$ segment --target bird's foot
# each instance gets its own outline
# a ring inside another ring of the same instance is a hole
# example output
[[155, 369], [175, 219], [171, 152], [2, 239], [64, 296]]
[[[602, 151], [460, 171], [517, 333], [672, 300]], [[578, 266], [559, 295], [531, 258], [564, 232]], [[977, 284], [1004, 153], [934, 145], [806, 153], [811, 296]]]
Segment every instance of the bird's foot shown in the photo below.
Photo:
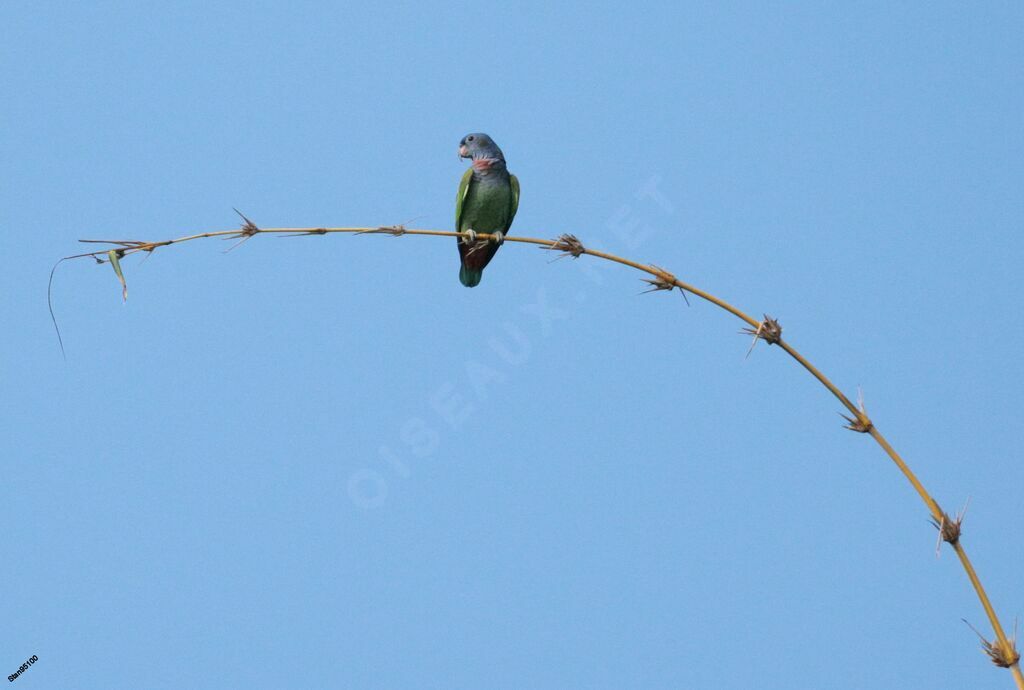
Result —
[[471, 229], [468, 229], [462, 232], [464, 244], [473, 245], [477, 242], [477, 232]]
[[492, 234], [492, 241], [499, 246], [503, 244], [505, 240], [505, 236], [503, 232], [499, 231], [494, 231]]

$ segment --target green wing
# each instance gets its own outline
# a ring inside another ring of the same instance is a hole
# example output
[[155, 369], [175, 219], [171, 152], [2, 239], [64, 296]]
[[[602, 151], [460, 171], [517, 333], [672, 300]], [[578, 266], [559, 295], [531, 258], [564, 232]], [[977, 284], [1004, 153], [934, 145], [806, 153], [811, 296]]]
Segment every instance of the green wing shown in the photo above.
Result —
[[[473, 175], [473, 167], [468, 167], [461, 179], [457, 194], [456, 202], [455, 227], [455, 232], [461, 232], [461, 218], [464, 201], [468, 194]], [[518, 183], [516, 183], [516, 190], [518, 190]], [[516, 199], [518, 199], [518, 193], [516, 193]]]
[[509, 174], [510, 179], [512, 195], [510, 211], [508, 218], [508, 224], [506, 227], [505, 232], [507, 233], [512, 224], [518, 208], [520, 192], [520, 187], [519, 182], [516, 176]]

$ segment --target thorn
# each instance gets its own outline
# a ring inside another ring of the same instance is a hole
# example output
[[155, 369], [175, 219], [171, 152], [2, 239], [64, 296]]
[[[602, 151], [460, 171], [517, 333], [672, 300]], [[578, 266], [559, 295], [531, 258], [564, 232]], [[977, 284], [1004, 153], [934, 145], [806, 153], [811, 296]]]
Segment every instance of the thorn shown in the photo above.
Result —
[[259, 228], [252, 221], [236, 208], [232, 208], [240, 218], [244, 221], [242, 227], [242, 232], [250, 235], [259, 232]]
[[240, 240], [223, 252], [227, 253], [233, 250], [261, 231], [254, 223], [236, 208], [232, 209], [242, 218], [243, 222], [242, 226], [238, 233], [222, 239], [231, 239], [242, 238]]
[[871, 422], [869, 420], [865, 422], [858, 419], [852, 418], [844, 414], [839, 415], [848, 422], [844, 426], [844, 428], [860, 433], [869, 433], [872, 426]]
[[406, 234], [407, 230], [407, 225], [424, 217], [423, 215], [411, 218], [399, 224], [390, 226], [380, 226], [374, 229], [365, 230], [354, 233], [355, 235], [364, 234], [389, 234], [396, 237]]
[[684, 289], [676, 284], [676, 277], [667, 271], [653, 264], [649, 266], [659, 273], [653, 279], [641, 278], [642, 281], [652, 285], [650, 289], [643, 291], [638, 294], [644, 294], [657, 291], [671, 291], [678, 288], [688, 307], [690, 304]]
[[751, 345], [746, 354], [745, 359], [749, 357], [759, 339], [763, 339], [770, 345], [778, 344], [781, 340], [782, 328], [779, 322], [766, 314], [763, 314], [763, 321], [759, 322], [756, 329], [749, 328], [745, 328], [740, 331], [741, 334], [753, 335], [753, 339]]
[[540, 246], [539, 249], [553, 251], [558, 251], [562, 254], [551, 261], [554, 261], [571, 256], [575, 259], [586, 253], [586, 249], [575, 235], [569, 234], [562, 234], [548, 246]]
[[[252, 235], [243, 235], [240, 240], [233, 245], [224, 251], [223, 253], [228, 253], [235, 249], [241, 245], [252, 237]], [[230, 236], [223, 239], [233, 239], [238, 236]]]
[[79, 243], [91, 243], [112, 244], [122, 246], [128, 248], [149, 244], [149, 243], [140, 241], [130, 240], [110, 240], [88, 239], [79, 239]]
[[938, 531], [936, 547], [936, 557], [938, 557], [942, 541], [954, 544], [958, 542], [961, 534], [961, 526], [964, 519], [970, 502], [969, 496], [962, 510], [957, 513], [955, 518], [951, 518], [947, 513], [943, 512], [941, 519], [937, 520], [933, 517], [929, 519], [931, 523]]
[[747, 360], [755, 347], [764, 327], [764, 322], [760, 322], [756, 329], [745, 328], [740, 333], [752, 333], [753, 337], [751, 344], [745, 356]]
[[388, 234], [394, 237], [397, 237], [406, 234], [406, 228], [404, 224], [397, 224], [399, 225], [387, 226], [380, 226], [374, 229], [366, 230], [355, 233], [356, 234]]
[[937, 527], [938, 532], [935, 547], [935, 556], [937, 560], [939, 558], [944, 529], [947, 517], [944, 512], [941, 522], [937, 523], [933, 517], [929, 518], [930, 522]]
[[314, 235], [323, 235], [327, 234], [327, 230], [324, 228], [319, 228], [315, 229], [306, 231], [280, 235], [280, 237], [285, 238], [305, 236]]
[[[642, 278], [641, 280], [651, 285], [650, 289], [643, 291], [638, 294], [644, 294], [657, 291], [671, 291], [677, 288], [675, 276], [667, 271], [651, 263], [650, 268], [657, 272], [654, 279]], [[685, 299], [685, 291], [679, 288]]]
[[868, 418], [864, 404], [862, 389], [858, 386], [858, 392], [857, 413], [855, 418], [849, 417], [844, 414], [840, 414], [847, 422], [844, 428], [860, 433], [869, 433], [873, 426], [872, 422]]
[[1009, 668], [1018, 662], [1020, 658], [1020, 654], [1016, 649], [1016, 628], [1017, 624], [1015, 619], [1014, 635], [1008, 639], [1005, 645], [997, 639], [990, 642], [975, 628], [965, 619], [960, 619], [978, 636], [981, 641], [982, 649], [989, 657], [994, 664], [1002, 668]]

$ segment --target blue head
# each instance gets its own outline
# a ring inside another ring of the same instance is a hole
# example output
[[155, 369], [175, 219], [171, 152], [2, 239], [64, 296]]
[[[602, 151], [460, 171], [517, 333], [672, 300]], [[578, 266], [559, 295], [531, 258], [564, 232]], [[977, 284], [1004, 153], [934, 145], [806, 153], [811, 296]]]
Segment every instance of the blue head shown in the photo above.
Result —
[[475, 168], [478, 162], [483, 162], [487, 168], [497, 162], [505, 163], [504, 155], [501, 150], [488, 134], [481, 133], [471, 133], [462, 138], [459, 145], [458, 153], [460, 158], [469, 158], [473, 160]]

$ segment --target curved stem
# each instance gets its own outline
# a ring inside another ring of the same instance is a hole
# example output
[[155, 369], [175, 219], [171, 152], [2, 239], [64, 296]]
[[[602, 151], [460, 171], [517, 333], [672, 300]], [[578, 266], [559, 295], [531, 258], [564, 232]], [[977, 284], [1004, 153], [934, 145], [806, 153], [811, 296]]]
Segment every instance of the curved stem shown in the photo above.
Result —
[[[157, 242], [86, 240], [120, 247], [124, 255], [142, 251], [151, 252], [160, 247], [203, 238], [247, 239], [257, 234], [284, 234], [288, 236], [311, 236], [339, 233], [440, 236], [445, 237], [463, 237], [462, 232], [406, 229], [402, 226], [315, 228], [258, 228], [247, 219], [242, 229], [200, 233]], [[853, 416], [849, 428], [870, 435], [900, 470], [926, 505], [943, 535], [942, 525], [950, 520], [910, 468], [868, 417], [862, 405], [856, 405], [846, 396], [819, 370], [792, 346], [779, 337], [768, 341], [776, 344], [820, 382]], [[763, 324], [727, 302], [679, 279], [658, 267], [644, 264], [609, 253], [586, 248], [574, 237], [564, 235], [555, 240], [515, 236], [504, 237], [506, 242], [538, 245], [542, 248], [563, 251], [574, 256], [585, 254], [616, 263], [653, 275], [661, 289], [677, 288], [695, 295], [732, 314], [750, 326], [759, 338]], [[1019, 689], [1024, 690], [1024, 680], [1013, 642], [1007, 636], [976, 572], [960, 542], [958, 528], [955, 538], [947, 539], [951, 544], [979, 599], [996, 635], [996, 641], [990, 645], [986, 642], [986, 651], [997, 661], [997, 657], [990, 649], [998, 645], [997, 653], [1010, 663], [1001, 664], [1009, 667]], [[102, 250], [69, 256], [64, 259], [91, 257], [100, 260], [110, 251], [109, 247]], [[489, 233], [477, 233], [478, 239], [492, 239]]]

